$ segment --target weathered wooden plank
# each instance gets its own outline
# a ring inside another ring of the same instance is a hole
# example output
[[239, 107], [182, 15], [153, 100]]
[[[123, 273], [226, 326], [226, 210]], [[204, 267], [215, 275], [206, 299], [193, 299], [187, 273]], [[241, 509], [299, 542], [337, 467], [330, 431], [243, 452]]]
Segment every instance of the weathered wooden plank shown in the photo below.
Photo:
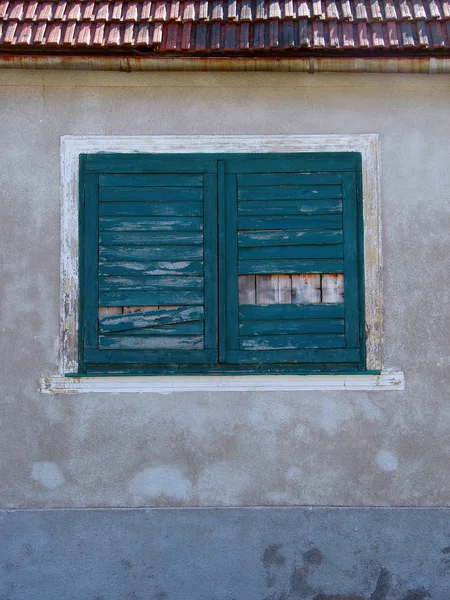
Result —
[[287, 350], [283, 349], [251, 351], [249, 350], [230, 350], [227, 355], [229, 363], [240, 364], [255, 364], [259, 365], [267, 363], [277, 363], [281, 364], [288, 363], [344, 363], [359, 362], [361, 354], [359, 349], [349, 349], [345, 348], [331, 349], [326, 348], [316, 349], [312, 348], [310, 349], [291, 349]]
[[[207, 363], [217, 363], [217, 349], [192, 350], [190, 349], [173, 350], [165, 348], [160, 350], [156, 349], [145, 350], [141, 348], [137, 350], [120, 349], [114, 350], [114, 363], [123, 365], [148, 364], [158, 364], [161, 369], [161, 365], [186, 364], [192, 364], [203, 365]], [[102, 350], [88, 348], [85, 352], [85, 359], [87, 363], [96, 364], [105, 364], [110, 365], [112, 356], [110, 348]]]
[[342, 214], [332, 214], [330, 215], [305, 215], [297, 216], [293, 215], [285, 216], [241, 216], [238, 220], [238, 228], [244, 230], [275, 230], [279, 229], [283, 230], [300, 229], [342, 229]]
[[265, 274], [278, 273], [282, 274], [303, 273], [320, 273], [324, 272], [331, 273], [343, 273], [343, 260], [339, 259], [297, 259], [293, 260], [289, 259], [277, 259], [270, 260], [239, 260], [239, 274]]
[[339, 173], [269, 173], [247, 174], [238, 174], [238, 185], [243, 186], [266, 185], [279, 185], [281, 180], [284, 185], [340, 185], [342, 181], [342, 175]]
[[322, 157], [318, 154], [312, 155], [303, 154], [300, 156], [285, 154], [279, 154], [276, 158], [272, 157], [255, 156], [250, 158], [247, 154], [246, 160], [239, 158], [231, 158], [226, 161], [226, 169], [227, 173], [235, 173], [239, 174], [246, 173], [257, 175], [258, 174], [272, 173], [276, 174], [295, 173], [322, 172], [354, 170], [357, 163], [357, 154], [346, 153], [346, 157], [334, 155], [333, 157], [330, 153]]
[[190, 261], [203, 259], [203, 248], [200, 246], [164, 246], [160, 247], [154, 246], [100, 246], [99, 253], [100, 261], [117, 261], [121, 262], [146, 261], [176, 261], [183, 260]]
[[341, 348], [345, 347], [345, 336], [337, 334], [311, 334], [297, 335], [284, 334], [280, 335], [240, 336], [240, 346], [241, 350], [253, 350], [257, 351], [266, 350], [291, 349], [293, 350], [301, 348]]
[[308, 245], [339, 244], [343, 242], [343, 232], [340, 230], [316, 230], [312, 231], [272, 231], [238, 232], [238, 243], [240, 247], [275, 246]]
[[203, 335], [204, 331], [204, 325], [203, 321], [196, 321], [196, 322], [172, 324], [170, 325], [158, 325], [153, 327], [132, 329], [119, 333], [115, 330], [114, 335], [139, 336], [145, 336], [162, 335], [169, 336], [173, 335], [177, 336], [192, 335]]
[[264, 247], [259, 246], [255, 247], [249, 247], [239, 248], [239, 260], [275, 259], [277, 257], [285, 259], [307, 258], [328, 259], [343, 258], [343, 244], [331, 244], [321, 246], [317, 245], [312, 245], [282, 246], [278, 247], [274, 246]]
[[344, 317], [344, 309], [343, 305], [310, 304], [306, 305], [287, 304], [275, 304], [266, 306], [250, 305], [243, 305], [239, 306], [239, 318], [241, 321], [260, 320], [284, 320], [309, 319], [339, 319]]
[[285, 303], [290, 304], [292, 301], [292, 284], [291, 275], [279, 274], [278, 277], [278, 283], [279, 303]]
[[[150, 311], [159, 310], [159, 306], [157, 305], [147, 305], [145, 306], [124, 306], [123, 309], [123, 314], [142, 313]], [[168, 308], [170, 307], [165, 307]]]
[[129, 217], [101, 217], [99, 220], [100, 231], [105, 231], [189, 231], [197, 231], [199, 232], [203, 230], [203, 219], [200, 217], [156, 218], [128, 216]]
[[150, 276], [146, 277], [136, 276], [131, 277], [101, 276], [99, 279], [99, 287], [100, 291], [138, 290], [145, 290], [163, 293], [167, 291], [178, 290], [184, 291], [191, 290], [203, 290], [204, 281], [203, 277], [189, 276]]
[[114, 316], [121, 315], [123, 311], [122, 307], [113, 306], [111, 307], [100, 306], [98, 310], [98, 319], [102, 319], [109, 316]]
[[253, 215], [257, 216], [270, 215], [294, 215], [309, 214], [313, 215], [342, 213], [342, 200], [336, 199], [334, 200], [291, 200], [272, 202], [274, 201], [240, 201], [238, 205], [238, 214], [241, 216]]
[[268, 200], [275, 201], [279, 200], [320, 199], [342, 198], [342, 189], [341, 185], [331, 186], [293, 186], [283, 185], [273, 186], [255, 185], [257, 186], [246, 187], [240, 186], [238, 189], [238, 201], [257, 200]]
[[255, 275], [241, 275], [238, 277], [239, 291], [239, 304], [256, 304], [256, 298]]
[[203, 197], [203, 192], [202, 188], [192, 187], [151, 187], [145, 188], [129, 187], [99, 188], [99, 202], [106, 202], [141, 201], [152, 202], [184, 202], [201, 201]]
[[199, 336], [125, 336], [99, 335], [99, 349], [119, 349], [123, 350], [146, 349], [148, 350], [153, 349], [157, 350], [161, 349], [180, 350], [200, 350], [204, 348], [204, 339], [203, 335]]
[[217, 160], [211, 157], [183, 156], [182, 160], [178, 157], [166, 154], [142, 154], [135, 152], [124, 154], [111, 153], [101, 153], [85, 154], [85, 171], [88, 173], [99, 173], [103, 175], [107, 173], [117, 174], [122, 173], [128, 175], [132, 173], [140, 174], [145, 173], [166, 173], [171, 176], [181, 173], [187, 173], [191, 174], [200, 173], [215, 173], [217, 166]]
[[[203, 306], [184, 306], [170, 309], [156, 309], [138, 313], [125, 314], [118, 317], [111, 317], [105, 318], [100, 321], [100, 331], [104, 333], [124, 331], [132, 329], [145, 328], [152, 326], [156, 326], [199, 321], [203, 321], [204, 311]], [[143, 307], [134, 307], [137, 308], [145, 308]]]
[[204, 263], [201, 261], [154, 261], [140, 262], [136, 261], [134, 262], [100, 262], [99, 267], [99, 275], [103, 276], [112, 275], [118, 276], [137, 275], [168, 275], [173, 276], [189, 274], [192, 275], [203, 275]]
[[102, 305], [115, 306], [123, 306], [164, 305], [202, 305], [204, 301], [203, 290], [184, 290], [174, 289], [165, 291], [136, 291], [132, 290], [122, 291], [107, 291], [99, 292], [99, 303]]
[[215, 173], [217, 166], [217, 160], [210, 157], [197, 157], [187, 156], [180, 160], [180, 158], [162, 154], [143, 154], [132, 152], [130, 153], [119, 154], [97, 153], [84, 155], [85, 159], [84, 169], [86, 173], [113, 174], [140, 174], [144, 173], [151, 174], [155, 173], [160, 174], [166, 174], [171, 177], [177, 174], [182, 174]]
[[267, 275], [260, 275], [255, 278], [256, 288], [256, 304], [263, 305], [279, 303], [279, 279], [278, 274], [269, 274]]
[[327, 303], [344, 303], [344, 276], [340, 274], [322, 274], [322, 281], [321, 285], [322, 289], [322, 302]]
[[344, 334], [344, 319], [299, 319], [289, 320], [284, 320], [240, 321], [239, 328], [240, 335], [246, 336], [272, 334], [289, 334], [322, 333], [329, 333]]
[[160, 217], [169, 216], [178, 217], [201, 216], [203, 213], [203, 202], [147, 202], [143, 201], [137, 202], [130, 202], [113, 202], [115, 203], [103, 202], [99, 202], [99, 214], [103, 217], [111, 216], [115, 217], [126, 216], [151, 216]]
[[148, 245], [152, 246], [157, 245], [184, 246], [199, 246], [203, 244], [203, 237], [202, 233], [194, 232], [175, 232], [141, 231], [101, 231], [99, 236], [101, 245]]
[[315, 304], [321, 302], [321, 274], [312, 274], [298, 274], [292, 275], [292, 302], [296, 304]]
[[99, 183], [100, 187], [165, 187], [169, 184], [172, 187], [201, 187], [203, 183], [203, 178], [201, 174], [162, 174], [154, 173], [152, 174], [111, 174], [99, 176]]

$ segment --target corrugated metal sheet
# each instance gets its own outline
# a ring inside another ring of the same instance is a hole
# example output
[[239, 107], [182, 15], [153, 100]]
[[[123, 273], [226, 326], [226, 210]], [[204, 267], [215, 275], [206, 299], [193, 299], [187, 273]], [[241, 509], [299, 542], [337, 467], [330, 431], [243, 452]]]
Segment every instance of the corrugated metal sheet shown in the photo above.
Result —
[[202, 55], [220, 53], [227, 55], [247, 55], [252, 52], [269, 51], [274, 54], [303, 50], [313, 55], [340, 51], [360, 56], [387, 53], [391, 54], [419, 51], [435, 55], [444, 54], [450, 50], [450, 0], [227, 0], [99, 1], [86, 0], [73, 2], [61, 1], [20, 1], [0, 0], [0, 50], [37, 51], [48, 53], [72, 52], [78, 54], [88, 51], [111, 51], [126, 53], [151, 49], [155, 53]]

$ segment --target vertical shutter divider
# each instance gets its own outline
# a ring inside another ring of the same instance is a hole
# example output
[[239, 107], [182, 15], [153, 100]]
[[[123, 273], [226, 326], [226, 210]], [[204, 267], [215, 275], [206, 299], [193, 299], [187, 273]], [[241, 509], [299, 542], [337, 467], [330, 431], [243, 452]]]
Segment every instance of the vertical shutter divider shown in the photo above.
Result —
[[237, 174], [225, 174], [225, 197], [226, 213], [225, 217], [226, 237], [226, 301], [227, 323], [226, 327], [227, 345], [227, 351], [239, 349], [238, 312], [238, 301], [239, 297], [238, 284], [238, 247], [237, 224]]
[[84, 269], [84, 287], [83, 291], [84, 295], [83, 317], [84, 323], [84, 344], [86, 348], [98, 348], [98, 290], [99, 286], [98, 271], [99, 233], [98, 210], [98, 200], [99, 178], [97, 174], [85, 174], [85, 200], [84, 215], [85, 223], [84, 254], [85, 258]]
[[345, 314], [345, 333], [346, 347], [351, 348], [357, 348], [360, 346], [359, 333], [359, 291], [358, 280], [359, 276], [358, 259], [358, 242], [357, 219], [356, 192], [356, 180], [354, 172], [343, 172], [343, 180], [342, 184], [343, 196], [343, 220], [344, 242], [344, 284], [345, 296], [344, 300]]
[[213, 174], [207, 173], [204, 176], [204, 224], [203, 233], [204, 263], [204, 329], [205, 349], [218, 349], [218, 279], [217, 214], [217, 176]]
[[226, 362], [226, 344], [227, 318], [226, 301], [227, 297], [226, 286], [226, 246], [227, 242], [225, 222], [226, 218], [225, 187], [225, 163], [222, 159], [217, 162], [218, 211], [218, 241], [219, 263], [219, 362]]

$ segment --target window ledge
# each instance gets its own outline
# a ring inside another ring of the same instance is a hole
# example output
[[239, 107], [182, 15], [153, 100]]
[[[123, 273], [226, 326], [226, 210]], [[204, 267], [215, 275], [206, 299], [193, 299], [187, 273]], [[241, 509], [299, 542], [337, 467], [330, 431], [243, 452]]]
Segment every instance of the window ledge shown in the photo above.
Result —
[[388, 370], [376, 375], [371, 374], [331, 375], [243, 375], [221, 376], [112, 376], [78, 377], [50, 376], [42, 377], [40, 381], [40, 392], [44, 394], [64, 394], [101, 392], [106, 393], [153, 393], [168, 394], [174, 392], [199, 391], [347, 391], [405, 390], [404, 372]]

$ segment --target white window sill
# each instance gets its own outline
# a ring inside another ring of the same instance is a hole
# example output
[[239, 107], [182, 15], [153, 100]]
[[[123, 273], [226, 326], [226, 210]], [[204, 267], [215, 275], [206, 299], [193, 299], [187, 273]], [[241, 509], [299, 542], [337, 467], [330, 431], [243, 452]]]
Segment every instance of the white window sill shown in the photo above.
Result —
[[378, 375], [368, 374], [334, 375], [258, 375], [208, 376], [116, 376], [76, 377], [50, 376], [42, 377], [40, 381], [40, 392], [44, 394], [64, 394], [101, 392], [106, 393], [153, 393], [168, 394], [174, 392], [199, 391], [372, 391], [405, 390], [404, 373], [400, 371], [391, 371], [387, 370]]

